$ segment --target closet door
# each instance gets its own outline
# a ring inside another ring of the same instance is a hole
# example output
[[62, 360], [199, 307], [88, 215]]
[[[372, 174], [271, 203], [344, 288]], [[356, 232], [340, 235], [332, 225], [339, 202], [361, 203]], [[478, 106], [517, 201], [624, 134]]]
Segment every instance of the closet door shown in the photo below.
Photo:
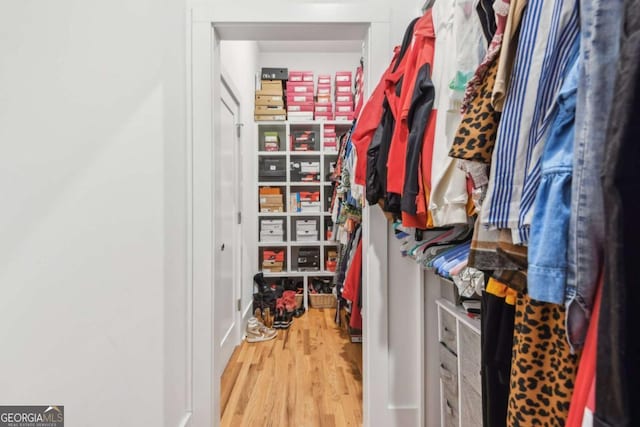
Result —
[[214, 250], [214, 297], [215, 343], [220, 359], [219, 367], [225, 367], [235, 347], [240, 342], [240, 321], [238, 301], [240, 297], [240, 278], [237, 251], [239, 228], [236, 220], [239, 204], [237, 195], [239, 194], [237, 174], [239, 170], [238, 159], [239, 135], [236, 127], [239, 121], [239, 106], [238, 97], [233, 93], [232, 84], [223, 74], [220, 95], [220, 127], [221, 136], [214, 144]]

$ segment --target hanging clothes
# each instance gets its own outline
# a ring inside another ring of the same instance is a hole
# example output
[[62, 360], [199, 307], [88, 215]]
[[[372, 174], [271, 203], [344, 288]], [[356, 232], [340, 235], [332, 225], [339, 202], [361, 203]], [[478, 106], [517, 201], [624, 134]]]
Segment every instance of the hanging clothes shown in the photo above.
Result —
[[573, 345], [579, 348], [583, 343], [587, 328], [598, 274], [602, 265], [604, 244], [610, 237], [605, 232], [605, 209], [601, 178], [605, 148], [610, 143], [605, 133], [610, 120], [617, 120], [610, 113], [613, 105], [623, 101], [625, 97], [614, 97], [614, 84], [616, 80], [616, 66], [620, 52], [621, 25], [622, 18], [629, 16], [623, 13], [623, 0], [580, 1], [581, 11], [580, 21], [583, 28], [580, 57], [582, 66], [578, 90], [578, 102], [576, 108], [576, 136], [574, 144], [574, 155], [568, 251], [568, 266], [566, 290], [566, 301], [568, 317], [568, 338]]
[[[640, 235], [640, 202], [638, 195], [640, 146], [638, 140], [640, 125], [637, 115], [640, 107], [640, 2], [624, 1], [624, 9], [618, 9], [619, 1], [596, 1], [588, 11], [590, 28], [597, 31], [589, 52], [596, 57], [589, 57], [590, 70], [584, 72], [592, 76], [600, 76], [604, 81], [592, 82], [594, 91], [614, 83], [614, 90], [609, 99], [612, 103], [605, 139], [602, 179], [605, 209], [605, 276], [603, 284], [598, 333], [594, 427], [627, 426], [640, 426], [640, 407], [637, 403], [640, 386], [640, 343], [637, 332], [637, 310], [640, 305], [640, 288], [637, 283], [636, 267], [640, 258], [638, 239]], [[615, 55], [616, 46], [612, 43], [601, 43], [618, 30], [621, 40], [618, 63], [616, 67], [607, 60]], [[619, 13], [624, 24], [615, 28], [615, 17]], [[600, 74], [615, 69], [614, 75]], [[598, 105], [601, 98], [596, 97]]]
[[563, 426], [568, 414], [577, 367], [577, 356], [572, 353], [565, 336], [565, 308], [561, 305], [538, 302], [525, 295], [519, 295], [516, 302], [515, 319], [507, 424], [511, 427], [548, 426]]
[[528, 250], [528, 291], [530, 296], [536, 300], [560, 304], [564, 303], [567, 274], [568, 233], [571, 208], [571, 186], [573, 163], [573, 144], [575, 133], [575, 115], [579, 70], [579, 63], [577, 51], [558, 97], [555, 116], [551, 125], [551, 134], [545, 144], [541, 160], [541, 181], [537, 192]]
[[498, 61], [498, 68], [496, 74], [496, 80], [493, 88], [492, 97], [492, 104], [495, 110], [501, 112], [503, 109], [504, 101], [511, 78], [513, 66], [515, 61], [520, 31], [520, 25], [528, 0], [510, 0], [509, 6], [509, 10], [502, 40], [501, 48]]
[[448, 156], [455, 133], [461, 120], [460, 109], [466, 84], [473, 74], [485, 53], [486, 45], [478, 17], [473, 8], [473, 0], [438, 0], [433, 7], [433, 17], [436, 34], [436, 40], [433, 79], [436, 93], [435, 106], [437, 117], [433, 150], [429, 204], [434, 226], [462, 223], [467, 222], [467, 193], [466, 176], [456, 165], [455, 160]]
[[578, 10], [575, 0], [554, 2], [553, 7], [546, 5], [544, 0], [531, 0], [524, 13], [516, 60], [513, 71], [512, 82], [509, 88], [493, 154], [490, 181], [482, 213], [482, 223], [499, 228], [507, 228], [513, 231], [513, 243], [518, 244], [527, 243], [532, 214], [532, 209], [540, 177], [540, 158], [549, 129], [550, 121], [548, 113], [566, 73], [567, 65], [578, 46], [575, 42], [578, 36]]

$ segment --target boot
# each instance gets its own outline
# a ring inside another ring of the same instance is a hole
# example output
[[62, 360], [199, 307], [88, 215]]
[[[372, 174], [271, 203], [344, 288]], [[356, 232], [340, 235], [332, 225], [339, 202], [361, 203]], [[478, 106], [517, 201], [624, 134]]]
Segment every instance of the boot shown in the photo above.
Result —
[[270, 291], [272, 291], [271, 290], [264, 278], [264, 274], [262, 272], [258, 272], [260, 273], [255, 274], [253, 278], [254, 282], [258, 285], [258, 293], [260, 293], [264, 294]]

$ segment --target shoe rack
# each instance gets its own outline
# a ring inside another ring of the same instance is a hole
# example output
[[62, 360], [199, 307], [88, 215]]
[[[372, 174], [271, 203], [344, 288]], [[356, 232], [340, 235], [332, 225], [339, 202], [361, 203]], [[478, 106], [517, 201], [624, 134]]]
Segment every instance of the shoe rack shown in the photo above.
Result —
[[[304, 280], [304, 308], [309, 309], [309, 289], [310, 277], [333, 277], [335, 265], [329, 257], [332, 252], [338, 253], [338, 242], [333, 241], [328, 232], [332, 227], [330, 207], [333, 189], [329, 174], [338, 157], [337, 144], [325, 144], [325, 134], [328, 141], [335, 141], [335, 134], [339, 135], [349, 130], [351, 121], [292, 121], [256, 122], [258, 129], [257, 155], [255, 159], [256, 181], [258, 245], [256, 267], [267, 277], [283, 277]], [[294, 144], [296, 137], [314, 134], [314, 144]], [[264, 254], [281, 258], [269, 265]], [[317, 255], [317, 259], [312, 255], [313, 260], [309, 261], [309, 253]], [[271, 193], [264, 198], [266, 190]]]

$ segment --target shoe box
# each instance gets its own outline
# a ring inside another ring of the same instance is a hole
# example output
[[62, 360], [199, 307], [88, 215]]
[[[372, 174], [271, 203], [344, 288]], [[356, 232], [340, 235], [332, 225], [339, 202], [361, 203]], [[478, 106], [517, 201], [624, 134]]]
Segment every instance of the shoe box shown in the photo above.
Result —
[[335, 249], [328, 249], [326, 255], [326, 270], [328, 271], [335, 272], [337, 268], [338, 257], [337, 252]]
[[289, 73], [287, 68], [283, 68], [263, 67], [261, 70], [261, 79], [266, 80], [279, 80], [284, 81], [288, 80]]
[[263, 146], [264, 151], [275, 152], [280, 150], [280, 140], [278, 132], [266, 131], [263, 134], [264, 148]]
[[316, 271], [320, 269], [320, 249], [316, 247], [310, 248], [301, 247], [298, 252], [297, 259], [297, 265], [299, 271]]
[[310, 182], [320, 182], [320, 161], [291, 161], [290, 163], [291, 181]]
[[301, 192], [291, 193], [291, 208], [292, 212], [311, 213], [317, 213], [321, 211], [320, 192], [316, 191], [317, 192]]
[[257, 121], [269, 121], [286, 120], [286, 111], [284, 107], [284, 89], [283, 80], [275, 79], [264, 79], [260, 81], [260, 88], [255, 93], [254, 119]]
[[340, 120], [351, 121], [354, 117], [353, 88], [352, 72], [348, 71], [340, 71], [335, 73], [335, 120]]
[[260, 219], [260, 235], [259, 242], [284, 242], [284, 219]]
[[284, 212], [283, 195], [280, 188], [274, 187], [261, 187], [259, 191], [259, 204], [260, 212], [264, 213], [279, 212]]
[[314, 73], [311, 71], [303, 71], [293, 70], [289, 72], [288, 81], [291, 83], [299, 83], [304, 82], [309, 83], [313, 83], [314, 77]]
[[318, 241], [318, 219], [297, 219], [295, 222], [296, 237], [296, 241]]
[[283, 157], [261, 157], [259, 160], [259, 181], [286, 181], [286, 159]]
[[316, 141], [317, 137], [316, 132], [311, 130], [307, 131], [291, 131], [291, 147], [292, 151], [316, 151], [317, 149]]
[[285, 249], [268, 248], [270, 249], [262, 249], [262, 270], [272, 272], [280, 272], [284, 269], [285, 253]]
[[337, 142], [336, 129], [335, 125], [324, 125], [323, 144], [323, 149], [326, 151], [337, 151]]
[[315, 101], [314, 98], [314, 74], [310, 71], [295, 71], [293, 70], [289, 72], [289, 78], [286, 91], [287, 95], [287, 110], [289, 121], [300, 121], [313, 120], [313, 114]]

